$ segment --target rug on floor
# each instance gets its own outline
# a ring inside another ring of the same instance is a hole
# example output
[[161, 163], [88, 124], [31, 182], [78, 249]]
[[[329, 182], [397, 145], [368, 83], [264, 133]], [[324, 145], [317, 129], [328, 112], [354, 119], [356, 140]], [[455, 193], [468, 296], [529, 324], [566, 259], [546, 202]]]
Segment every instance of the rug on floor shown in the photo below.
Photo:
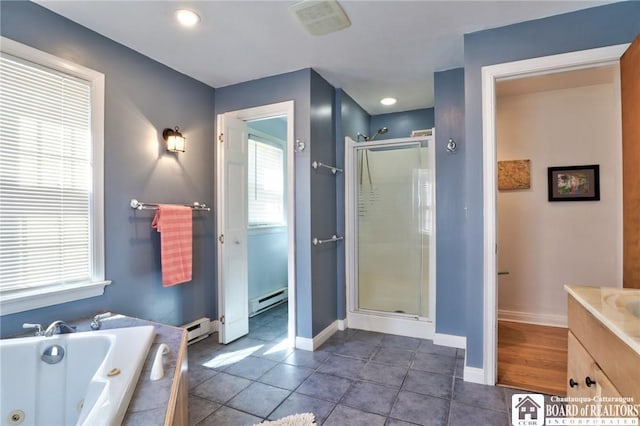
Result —
[[314, 414], [310, 413], [302, 413], [300, 414], [295, 414], [287, 416], [277, 420], [271, 421], [267, 421], [254, 425], [255, 426], [271, 425], [274, 426], [305, 426], [316, 425], [315, 420]]

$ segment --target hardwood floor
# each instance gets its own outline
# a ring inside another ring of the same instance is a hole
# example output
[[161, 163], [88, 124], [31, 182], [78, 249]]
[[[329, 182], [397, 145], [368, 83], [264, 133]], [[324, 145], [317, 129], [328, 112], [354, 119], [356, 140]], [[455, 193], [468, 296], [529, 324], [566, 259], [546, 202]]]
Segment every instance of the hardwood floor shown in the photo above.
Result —
[[566, 396], [567, 358], [567, 344], [568, 328], [552, 327], [505, 321], [498, 321], [498, 384], [505, 386], [562, 396]]

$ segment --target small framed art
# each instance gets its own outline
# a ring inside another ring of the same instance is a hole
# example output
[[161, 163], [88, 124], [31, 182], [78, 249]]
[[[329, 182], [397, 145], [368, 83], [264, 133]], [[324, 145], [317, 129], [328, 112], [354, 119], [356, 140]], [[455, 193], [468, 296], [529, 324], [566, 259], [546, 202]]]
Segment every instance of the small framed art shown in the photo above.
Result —
[[507, 190], [530, 189], [530, 160], [511, 160], [509, 161], [498, 161], [498, 190]]
[[548, 199], [550, 202], [555, 201], [596, 201], [600, 200], [599, 172], [599, 165], [582, 165], [578, 166], [548, 167]]

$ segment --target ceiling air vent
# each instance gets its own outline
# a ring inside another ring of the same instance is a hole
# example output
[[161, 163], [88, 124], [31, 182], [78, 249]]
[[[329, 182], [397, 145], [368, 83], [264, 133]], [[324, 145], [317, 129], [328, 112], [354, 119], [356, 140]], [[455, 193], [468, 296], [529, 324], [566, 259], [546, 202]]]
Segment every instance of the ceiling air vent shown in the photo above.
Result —
[[306, 0], [293, 5], [289, 8], [291, 12], [298, 20], [306, 31], [313, 35], [322, 35], [327, 34], [341, 30], [350, 26], [351, 24], [349, 19], [337, 1], [333, 0]]

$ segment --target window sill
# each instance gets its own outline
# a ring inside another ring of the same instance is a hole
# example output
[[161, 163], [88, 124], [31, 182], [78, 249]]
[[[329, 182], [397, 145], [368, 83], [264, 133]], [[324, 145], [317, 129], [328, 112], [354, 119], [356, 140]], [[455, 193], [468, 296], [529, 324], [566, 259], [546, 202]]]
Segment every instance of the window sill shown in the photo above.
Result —
[[287, 224], [281, 225], [256, 225], [248, 227], [248, 235], [256, 235], [276, 233], [281, 233], [287, 231]]
[[110, 281], [98, 281], [83, 284], [63, 285], [54, 286], [44, 289], [40, 288], [19, 290], [10, 292], [0, 295], [0, 316], [21, 312], [97, 296], [104, 294], [104, 288], [112, 282]]

